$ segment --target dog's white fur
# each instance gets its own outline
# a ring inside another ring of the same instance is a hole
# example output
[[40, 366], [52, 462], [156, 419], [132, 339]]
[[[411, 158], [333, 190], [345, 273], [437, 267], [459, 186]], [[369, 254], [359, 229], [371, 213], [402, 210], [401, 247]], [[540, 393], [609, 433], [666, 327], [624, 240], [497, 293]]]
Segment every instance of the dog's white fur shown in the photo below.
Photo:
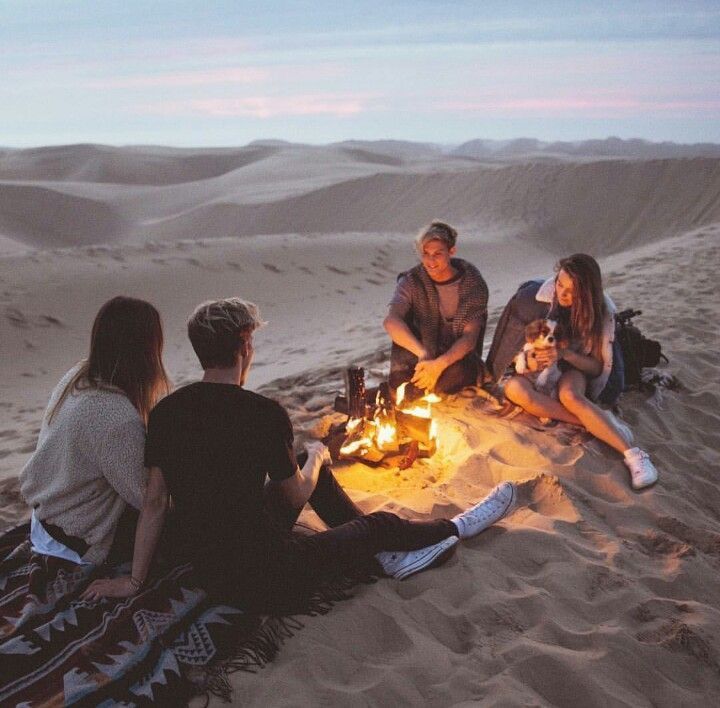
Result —
[[539, 372], [531, 370], [528, 365], [528, 356], [532, 357], [536, 349], [542, 349], [556, 346], [557, 336], [556, 338], [557, 321], [546, 319], [542, 330], [539, 335], [531, 341], [527, 341], [515, 359], [515, 370], [517, 374], [529, 376], [537, 375], [534, 382], [534, 388], [540, 392], [557, 399], [558, 395], [558, 383], [562, 374], [556, 362]]

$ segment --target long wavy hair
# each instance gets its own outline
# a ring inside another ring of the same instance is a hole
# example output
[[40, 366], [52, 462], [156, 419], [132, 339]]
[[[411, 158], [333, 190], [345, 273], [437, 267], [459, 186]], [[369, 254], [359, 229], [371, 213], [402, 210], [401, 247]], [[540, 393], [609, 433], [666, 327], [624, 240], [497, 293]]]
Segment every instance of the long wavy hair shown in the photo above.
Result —
[[92, 329], [89, 356], [80, 363], [79, 369], [64, 389], [49, 415], [49, 423], [68, 395], [74, 390], [92, 388], [118, 391], [125, 394], [146, 423], [151, 410], [157, 401], [170, 390], [170, 383], [162, 361], [163, 333], [160, 315], [154, 306], [143, 300], [121, 296], [111, 299], [102, 306], [95, 319]]
[[[600, 352], [602, 343], [603, 325], [607, 310], [603, 290], [601, 270], [596, 260], [592, 256], [581, 253], [577, 253], [559, 260], [555, 267], [556, 272], [565, 271], [572, 280], [573, 284], [573, 300], [570, 310], [570, 324], [572, 335], [581, 339], [590, 350], [596, 354]], [[557, 307], [557, 297], [554, 291], [553, 298], [553, 308]]]

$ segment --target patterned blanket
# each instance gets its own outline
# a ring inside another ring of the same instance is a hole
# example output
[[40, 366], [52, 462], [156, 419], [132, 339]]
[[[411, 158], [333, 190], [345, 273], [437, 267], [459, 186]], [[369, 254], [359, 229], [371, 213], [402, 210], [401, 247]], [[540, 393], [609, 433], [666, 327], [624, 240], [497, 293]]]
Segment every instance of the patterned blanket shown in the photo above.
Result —
[[[0, 537], [0, 705], [47, 705], [138, 706], [150, 704], [179, 705], [196, 693], [209, 692], [229, 701], [231, 691], [227, 674], [236, 670], [255, 671], [273, 658], [284, 638], [303, 625], [290, 618], [259, 618], [229, 606], [212, 606], [194, 579], [191, 565], [176, 566], [156, 577], [134, 597], [116, 600], [81, 601], [80, 594], [95, 577], [128, 573], [128, 565], [113, 568], [85, 566], [30, 552], [28, 523]], [[326, 611], [328, 606], [320, 604], [313, 612]]]

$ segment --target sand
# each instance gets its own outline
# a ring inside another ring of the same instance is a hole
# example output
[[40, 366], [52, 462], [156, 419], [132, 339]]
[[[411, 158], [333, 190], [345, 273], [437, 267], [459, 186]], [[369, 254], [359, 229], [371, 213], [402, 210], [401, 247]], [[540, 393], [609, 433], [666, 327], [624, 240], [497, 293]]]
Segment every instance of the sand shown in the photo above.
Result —
[[414, 519], [451, 515], [481, 497], [498, 481], [509, 478], [519, 483], [523, 505], [510, 518], [460, 548], [449, 564], [402, 582], [386, 580], [359, 588], [354, 598], [335, 607], [327, 616], [313, 618], [285, 645], [274, 663], [256, 675], [236, 674], [234, 700], [243, 705], [405, 705], [709, 706], [720, 702], [720, 492], [717, 481], [720, 470], [720, 320], [714, 288], [720, 261], [720, 160], [705, 158], [649, 160], [614, 159], [489, 165], [392, 142], [318, 147], [263, 143], [233, 150], [185, 150], [88, 146], [11, 151], [0, 159], [0, 529], [29, 515], [18, 493], [17, 475], [33, 449], [48, 393], [61, 374], [85, 353], [91, 321], [103, 300], [120, 293], [146, 297], [161, 309], [166, 330], [166, 363], [177, 385], [200, 375], [183, 332], [188, 311], [201, 299], [234, 293], [258, 301], [269, 324], [259, 333], [249, 386], [280, 400], [290, 410], [299, 443], [323, 431], [346, 364], [362, 363], [375, 381], [387, 372], [388, 345], [380, 324], [398, 272], [413, 265], [412, 232], [428, 218], [443, 217], [461, 225], [460, 255], [478, 264], [490, 287], [490, 334], [505, 301], [523, 278], [549, 274], [557, 255], [585, 249], [600, 257], [607, 290], [620, 307], [640, 307], [642, 331], [661, 340], [681, 390], [625, 394], [620, 411], [662, 472], [655, 489], [633, 493], [619, 455], [568, 425], [551, 429], [490, 415], [476, 396], [453, 396], [439, 405], [440, 443], [436, 456], [407, 470], [374, 470], [359, 464], [337, 465], [337, 474], [364, 510], [390, 509]]

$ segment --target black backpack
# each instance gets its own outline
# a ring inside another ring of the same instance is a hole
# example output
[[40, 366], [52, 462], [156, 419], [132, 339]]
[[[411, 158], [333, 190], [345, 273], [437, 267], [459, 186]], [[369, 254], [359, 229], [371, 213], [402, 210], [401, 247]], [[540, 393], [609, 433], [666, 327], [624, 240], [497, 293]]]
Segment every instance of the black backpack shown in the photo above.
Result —
[[632, 318], [642, 314], [642, 311], [630, 308], [616, 314], [616, 336], [619, 341], [623, 355], [624, 365], [625, 389], [635, 387], [642, 388], [642, 381], [641, 376], [643, 367], [656, 367], [662, 358], [668, 363], [669, 359], [662, 353], [660, 342], [646, 338], [632, 322]]

